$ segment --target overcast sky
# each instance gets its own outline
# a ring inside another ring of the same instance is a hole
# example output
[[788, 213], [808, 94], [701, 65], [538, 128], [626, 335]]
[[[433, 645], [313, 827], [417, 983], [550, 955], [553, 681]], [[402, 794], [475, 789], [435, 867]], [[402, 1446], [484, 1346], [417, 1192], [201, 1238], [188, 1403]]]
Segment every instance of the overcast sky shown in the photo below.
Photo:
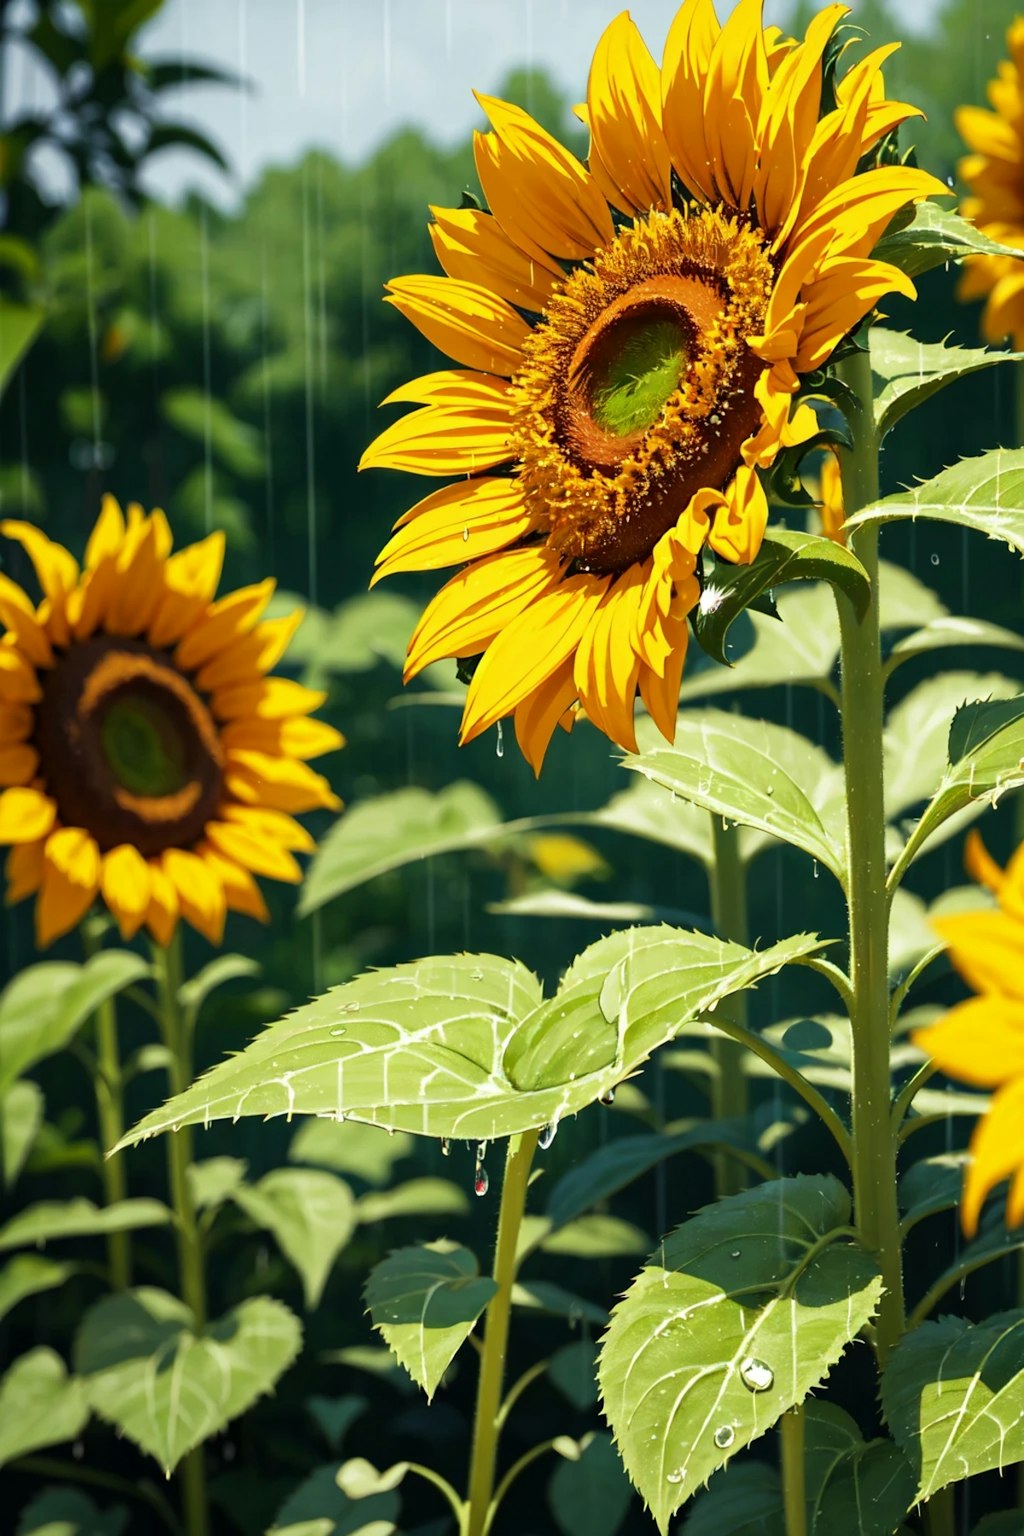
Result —
[[[245, 94], [221, 87], [188, 87], [167, 97], [165, 111], [201, 127], [222, 147], [238, 178], [234, 188], [222, 174], [199, 167], [193, 154], [168, 153], [155, 158], [147, 179], [151, 190], [166, 199], [198, 184], [220, 203], [230, 203], [267, 163], [290, 163], [309, 145], [319, 145], [348, 160], [358, 160], [400, 126], [410, 123], [449, 143], [483, 123], [471, 89], [492, 90], [510, 69], [524, 63], [544, 66], [574, 100], [582, 97], [593, 44], [618, 7], [614, 0], [169, 0], [142, 34], [142, 54], [151, 58], [182, 56], [232, 67], [252, 79], [254, 90]], [[679, 0], [633, 0], [629, 8], [657, 58]], [[7, 72], [8, 111], [44, 89], [15, 57]], [[924, 23], [939, 0], [902, 0], [902, 24]], [[786, 0], [768, 0], [769, 15], [782, 20]]]

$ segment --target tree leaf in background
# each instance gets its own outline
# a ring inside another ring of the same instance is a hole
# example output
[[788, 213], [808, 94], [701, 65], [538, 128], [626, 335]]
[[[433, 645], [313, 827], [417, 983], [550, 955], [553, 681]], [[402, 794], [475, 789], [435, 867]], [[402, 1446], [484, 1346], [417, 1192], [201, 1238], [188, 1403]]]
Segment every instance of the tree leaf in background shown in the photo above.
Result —
[[890, 263], [912, 277], [952, 261], [960, 261], [971, 255], [1007, 256], [1020, 260], [1020, 250], [991, 240], [973, 224], [952, 210], [943, 209], [930, 200], [915, 205], [911, 214], [900, 213], [884, 233], [872, 253], [874, 259]]
[[655, 1253], [616, 1308], [601, 1349], [600, 1380], [605, 1411], [629, 1473], [664, 1533], [675, 1510], [722, 1465], [818, 1385], [877, 1307], [882, 1281], [872, 1260], [844, 1237], [851, 1209], [847, 1192], [835, 1178], [801, 1176], [772, 1182], [717, 1202], [675, 1230]]
[[548, 1499], [556, 1524], [564, 1536], [578, 1536], [583, 1531], [589, 1536], [615, 1536], [624, 1519], [632, 1497], [631, 1489], [609, 1434], [596, 1433], [586, 1441], [578, 1460], [560, 1460], [548, 1484]]
[[516, 1282], [512, 1292], [513, 1305], [525, 1310], [538, 1311], [565, 1318], [574, 1328], [584, 1321], [602, 1329], [607, 1324], [608, 1316], [606, 1309], [568, 1290], [557, 1283], [540, 1280]]
[[348, 891], [384, 873], [421, 859], [443, 853], [487, 846], [501, 831], [502, 815], [493, 800], [475, 784], [460, 779], [435, 793], [413, 786], [351, 805], [322, 841], [306, 875], [299, 906], [300, 915], [306, 915]]
[[399, 1497], [394, 1491], [359, 1499], [350, 1499], [339, 1486], [337, 1480], [342, 1464], [335, 1463], [316, 1469], [298, 1486], [279, 1508], [266, 1536], [390, 1536], [399, 1513]]
[[1018, 364], [1024, 361], [1024, 353], [992, 351], [986, 348], [964, 349], [942, 343], [920, 343], [909, 335], [876, 325], [870, 331], [870, 355], [872, 372], [875, 378], [874, 419], [880, 440], [908, 412], [949, 384], [991, 366], [1008, 362]]
[[948, 616], [948, 610], [935, 593], [907, 569], [883, 560], [879, 564], [879, 609], [880, 625], [882, 632], [918, 628]]
[[0, 1381], [0, 1466], [36, 1450], [74, 1439], [85, 1427], [89, 1414], [82, 1383], [68, 1374], [63, 1360], [51, 1348], [37, 1347], [13, 1362]]
[[0, 295], [0, 397], [22, 359], [35, 340], [47, 313], [42, 306], [18, 304], [4, 295]]
[[396, 1249], [370, 1271], [364, 1293], [371, 1320], [403, 1367], [432, 1399], [446, 1371], [498, 1288], [492, 1278], [481, 1276], [475, 1254], [448, 1240]]
[[332, 1450], [338, 1452], [349, 1429], [363, 1414], [369, 1406], [368, 1399], [361, 1396], [350, 1394], [335, 1398], [315, 1394], [305, 1400], [306, 1410], [317, 1425]]
[[0, 994], [0, 1091], [42, 1059], [64, 1048], [81, 1026], [103, 1001], [150, 974], [148, 964], [139, 956], [127, 951], [105, 950], [81, 966], [68, 962], [44, 962], [24, 968]]
[[363, 1195], [356, 1204], [355, 1215], [357, 1220], [364, 1224], [401, 1217], [436, 1215], [465, 1215], [469, 1208], [469, 1201], [464, 1189], [450, 1181], [432, 1177], [411, 1178], [392, 1188]]
[[87, 1199], [78, 1197], [63, 1201], [43, 1201], [28, 1207], [10, 1219], [0, 1230], [0, 1252], [31, 1245], [41, 1245], [51, 1240], [94, 1236], [167, 1224], [171, 1219], [171, 1211], [160, 1202], [149, 1198], [131, 1198], [100, 1209]]
[[180, 432], [204, 445], [208, 442], [211, 451], [231, 473], [245, 479], [262, 475], [266, 469], [262, 438], [256, 428], [236, 417], [223, 401], [198, 389], [180, 388], [164, 392], [160, 400], [163, 417]]
[[589, 1340], [582, 1339], [562, 1346], [551, 1356], [548, 1367], [547, 1377], [578, 1411], [584, 1411], [595, 1405], [597, 1400], [597, 1346]]
[[891, 495], [857, 512], [846, 523], [847, 530], [870, 523], [883, 523], [905, 519], [931, 519], [972, 529], [1004, 542], [1018, 553], [1024, 553], [1024, 449], [996, 449], [975, 458], [964, 459], [910, 490]]
[[1024, 638], [1009, 629], [986, 621], [949, 615], [935, 620], [900, 640], [890, 651], [886, 666], [889, 674], [905, 661], [931, 650], [967, 646], [977, 646], [1019, 651], [1024, 650]]
[[907, 1232], [920, 1221], [931, 1215], [954, 1208], [959, 1202], [967, 1159], [967, 1153], [957, 1152], [919, 1159], [899, 1180], [899, 1201], [903, 1217], [903, 1228]]
[[250, 1297], [196, 1335], [191, 1311], [178, 1298], [148, 1286], [101, 1299], [84, 1315], [75, 1342], [75, 1361], [91, 1408], [148, 1454], [169, 1474], [188, 1451], [225, 1427], [271, 1389], [297, 1355], [301, 1344], [301, 1325], [284, 1304], [268, 1296]]
[[[153, 127], [147, 143], [145, 153], [147, 158], [164, 149], [189, 149], [209, 160], [220, 169], [229, 174], [233, 174], [233, 168], [220, 149], [209, 137], [189, 124], [160, 122]], [[236, 473], [245, 474], [247, 470], [238, 468], [230, 459], [226, 460]]]
[[414, 1140], [408, 1133], [398, 1132], [391, 1135], [378, 1126], [356, 1122], [342, 1123], [333, 1118], [307, 1120], [296, 1132], [289, 1147], [288, 1158], [290, 1162], [311, 1164], [356, 1177], [377, 1188], [385, 1188], [391, 1182], [394, 1165], [410, 1155], [414, 1148]]
[[697, 1497], [685, 1525], [685, 1536], [786, 1536], [780, 1480], [776, 1469], [760, 1462], [748, 1461], [731, 1465], [727, 1472], [713, 1475], [708, 1490]]
[[181, 986], [179, 993], [179, 1004], [185, 1010], [195, 1016], [211, 993], [231, 980], [254, 977], [260, 974], [260, 967], [257, 961], [238, 954], [218, 955]]
[[714, 575], [704, 586], [694, 620], [696, 635], [703, 649], [717, 662], [728, 665], [726, 638], [732, 624], [750, 605], [772, 589], [797, 580], [825, 581], [842, 589], [862, 614], [871, 595], [868, 575], [854, 555], [841, 544], [821, 536], [777, 528], [766, 533], [758, 557], [749, 565], [716, 564]]
[[518, 963], [487, 955], [436, 957], [369, 974], [327, 993], [261, 1033], [246, 1050], [223, 1062], [128, 1133], [124, 1146], [173, 1127], [248, 1114], [309, 1114], [356, 1118], [425, 1135], [487, 1140], [553, 1124], [599, 1100], [683, 1027], [728, 996], [821, 947], [818, 939], [803, 934], [756, 952], [697, 933], [653, 928], [628, 930], [592, 946], [575, 960], [556, 995], [544, 1001], [536, 978]]
[[0, 1170], [5, 1188], [10, 1188], [17, 1178], [31, 1149], [42, 1120], [44, 1107], [42, 1092], [34, 1082], [27, 1080], [13, 1083], [5, 1092], [0, 1093]]
[[924, 1323], [905, 1336], [890, 1357], [882, 1376], [882, 1406], [889, 1428], [914, 1469], [918, 1480], [917, 1497], [924, 1501], [949, 1484], [994, 1468], [1000, 1470], [1024, 1459], [1024, 1311], [998, 1313], [975, 1325], [954, 1316]]
[[332, 1173], [314, 1169], [274, 1168], [254, 1186], [240, 1185], [233, 1190], [232, 1198], [257, 1226], [270, 1230], [283, 1253], [300, 1273], [307, 1310], [316, 1309], [335, 1260], [348, 1241], [357, 1223], [355, 1200], [349, 1185]]
[[198, 1210], [215, 1210], [231, 1197], [244, 1181], [248, 1166], [245, 1160], [228, 1156], [219, 1156], [203, 1160], [191, 1162], [187, 1171], [193, 1202]]
[[101, 1511], [89, 1497], [76, 1489], [49, 1488], [36, 1496], [23, 1508], [15, 1536], [123, 1536], [129, 1527], [130, 1511], [121, 1503]]
[[8, 1261], [0, 1271], [0, 1320], [23, 1299], [60, 1286], [75, 1272], [75, 1266], [54, 1261], [41, 1255], [31, 1254], [21, 1254]]
[[583, 1259], [591, 1259], [642, 1255], [650, 1250], [651, 1242], [649, 1236], [634, 1224], [609, 1214], [588, 1213], [555, 1230], [541, 1240], [540, 1246], [543, 1251]]
[[785, 727], [720, 711], [685, 711], [674, 747], [666, 744], [624, 759], [625, 765], [711, 813], [751, 827], [800, 848], [842, 880], [844, 868], [841, 770], [822, 749]]

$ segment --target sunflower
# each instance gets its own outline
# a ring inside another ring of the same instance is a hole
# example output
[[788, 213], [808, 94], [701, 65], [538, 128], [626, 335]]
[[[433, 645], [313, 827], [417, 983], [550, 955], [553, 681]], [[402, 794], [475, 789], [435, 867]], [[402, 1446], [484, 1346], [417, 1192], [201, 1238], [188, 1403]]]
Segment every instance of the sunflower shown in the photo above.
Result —
[[1011, 1178], [1006, 1217], [1009, 1227], [1024, 1222], [1024, 976], [1020, 965], [1024, 947], [1024, 845], [1017, 851], [1005, 871], [988, 854], [976, 831], [967, 840], [967, 867], [972, 876], [996, 894], [997, 906], [951, 915], [934, 924], [947, 944], [953, 964], [977, 994], [955, 1007], [936, 1024], [913, 1035], [914, 1043], [929, 1054], [945, 1073], [979, 1087], [997, 1090], [987, 1113], [978, 1123], [970, 1143], [971, 1161], [966, 1175], [961, 1208], [962, 1226], [969, 1237], [975, 1234], [982, 1205], [993, 1187]]
[[228, 908], [266, 921], [268, 914], [254, 875], [297, 883], [302, 874], [293, 854], [313, 849], [313, 841], [291, 813], [341, 805], [327, 783], [303, 761], [343, 745], [338, 731], [307, 716], [325, 698], [288, 679], [267, 676], [284, 652], [303, 615], [261, 620], [275, 586], [269, 580], [214, 600], [225, 547], [221, 532], [172, 554], [172, 536], [163, 513], [130, 506], [126, 520], [114, 498], [107, 497], [88, 543], [82, 571], [70, 553], [27, 522], [0, 522], [0, 532], [24, 546], [43, 594], [38, 607], [8, 575], [0, 579], [0, 828], [0, 844], [7, 846], [8, 903], [34, 895], [37, 940], [41, 948], [74, 927], [99, 895], [128, 939], [144, 925], [159, 943], [168, 944], [181, 917], [218, 944]]
[[596, 46], [582, 115], [591, 135], [586, 166], [514, 104], [478, 95], [493, 131], [475, 135], [476, 166], [488, 208], [432, 208], [431, 239], [446, 276], [410, 275], [390, 281], [388, 300], [457, 365], [400, 387], [385, 402], [418, 405], [374, 440], [360, 464], [456, 479], [407, 510], [379, 558], [377, 574], [462, 566], [427, 607], [409, 645], [407, 677], [441, 658], [479, 658], [464, 705], [463, 742], [512, 714], [519, 745], [537, 772], [556, 724], [582, 711], [615, 742], [633, 750], [636, 692], [667, 739], [673, 737], [690, 612], [698, 600], [701, 552], [744, 564], [757, 556], [769, 512], [760, 472], [816, 431], [815, 413], [798, 399], [802, 377], [821, 369], [883, 294], [915, 292], [906, 275], [869, 255], [889, 220], [908, 203], [944, 189], [932, 176], [905, 166], [858, 167], [914, 108], [885, 99], [881, 69], [891, 47], [869, 54], [835, 85], [835, 106], [819, 116], [832, 77], [824, 61], [846, 7], [834, 4], [814, 18], [800, 43], [762, 26], [761, 0], [740, 0], [722, 28], [710, 0], [686, 0], [672, 24], [660, 70], [626, 12], [613, 21]]
[[837, 454], [831, 450], [826, 453], [821, 466], [817, 499], [822, 534], [835, 543], [845, 544], [845, 511], [840, 466]]
[[[993, 111], [969, 105], [957, 109], [956, 126], [971, 153], [961, 159], [957, 171], [971, 193], [961, 204], [961, 212], [975, 223], [983, 234], [1003, 245], [1024, 249], [1024, 102], [1021, 83], [1024, 66], [1024, 18], [1016, 18], [1005, 35], [1011, 58], [999, 62], [997, 77], [988, 83], [987, 92]], [[966, 261], [957, 296], [964, 301], [985, 297], [981, 331], [988, 342], [999, 343], [1011, 335], [1015, 348], [1024, 348], [1024, 273], [1016, 258], [977, 256]]]

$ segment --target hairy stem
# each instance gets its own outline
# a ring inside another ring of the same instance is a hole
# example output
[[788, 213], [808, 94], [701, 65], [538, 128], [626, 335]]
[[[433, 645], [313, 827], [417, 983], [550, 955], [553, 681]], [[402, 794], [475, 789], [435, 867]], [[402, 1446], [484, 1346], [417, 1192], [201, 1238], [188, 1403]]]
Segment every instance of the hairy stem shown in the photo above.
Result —
[[[853, 1043], [853, 1173], [855, 1220], [862, 1244], [876, 1256], [885, 1283], [875, 1330], [878, 1359], [883, 1363], [905, 1329], [899, 1217], [896, 1192], [896, 1139], [891, 1121], [890, 1012], [888, 969], [889, 902], [886, 885], [883, 743], [884, 683], [879, 630], [877, 527], [868, 526], [851, 534], [851, 548], [869, 572], [871, 597], [862, 618], [844, 593], [836, 592], [841, 631], [842, 715], [848, 826], [848, 900]], [[873, 421], [870, 358], [860, 351], [841, 364], [841, 373], [861, 404], [852, 421], [853, 448], [839, 451], [847, 517], [878, 498], [878, 443]]]
[[807, 1536], [805, 1481], [804, 1409], [801, 1403], [782, 1415], [780, 1422], [782, 1487], [786, 1536]]
[[493, 1274], [497, 1289], [487, 1309], [474, 1424], [467, 1499], [462, 1536], [484, 1536], [489, 1526], [493, 1497], [500, 1414], [513, 1291], [516, 1277], [518, 1237], [525, 1210], [528, 1181], [539, 1132], [530, 1130], [509, 1140], [501, 1195]]
[[[196, 1333], [203, 1331], [206, 1321], [206, 1293], [202, 1241], [188, 1175], [192, 1160], [192, 1136], [190, 1127], [183, 1127], [166, 1136], [169, 1184], [175, 1219], [181, 1296], [193, 1314]], [[169, 1055], [168, 1074], [170, 1093], [175, 1097], [192, 1084], [191, 1037], [180, 1007], [179, 994], [182, 980], [180, 930], [167, 947], [153, 945], [161, 1034]], [[208, 1536], [209, 1521], [203, 1446], [197, 1446], [181, 1461], [180, 1474], [185, 1528], [191, 1536]]]
[[[120, 1141], [124, 1131], [123, 1082], [114, 998], [109, 997], [100, 1004], [95, 1015], [96, 1069], [93, 1074], [101, 1152], [105, 1154]], [[128, 1232], [110, 1232], [106, 1239], [110, 1286], [116, 1291], [126, 1290], [131, 1285], [131, 1242]], [[105, 1205], [109, 1207], [122, 1202], [127, 1196], [126, 1168], [123, 1154], [102, 1157], [102, 1172]], [[87, 918], [81, 927], [83, 945], [89, 959], [101, 949], [101, 940], [95, 924]]]
[[[720, 938], [748, 945], [746, 874], [741, 855], [739, 828], [713, 813], [710, 817], [714, 858], [709, 871], [711, 913], [715, 929]], [[712, 1037], [710, 1048], [715, 1068], [711, 1083], [711, 1104], [713, 1119], [743, 1118], [748, 1109], [747, 1081], [743, 1071], [744, 1048], [737, 1042], [716, 1032]], [[737, 1193], [746, 1186], [743, 1167], [733, 1159], [717, 1154], [714, 1163], [716, 1194], [720, 1197]], [[730, 998], [729, 1011], [736, 1024], [742, 1028], [747, 1024], [746, 995], [739, 993]]]

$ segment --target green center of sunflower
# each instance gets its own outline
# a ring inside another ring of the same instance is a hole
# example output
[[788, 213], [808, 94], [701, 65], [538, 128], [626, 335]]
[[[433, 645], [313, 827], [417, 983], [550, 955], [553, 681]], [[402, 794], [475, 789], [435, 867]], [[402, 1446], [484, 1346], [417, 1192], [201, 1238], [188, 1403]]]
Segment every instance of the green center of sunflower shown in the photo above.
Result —
[[103, 716], [99, 731], [99, 741], [104, 758], [117, 783], [132, 794], [146, 796], [164, 796], [174, 794], [183, 788], [188, 779], [185, 747], [174, 721], [157, 700], [124, 693], [113, 700]]
[[591, 384], [591, 409], [594, 420], [604, 430], [619, 438], [646, 428], [657, 420], [670, 397], [678, 388], [687, 368], [688, 348], [681, 327], [674, 318], [652, 318], [637, 320], [626, 315], [605, 339], [605, 352], [600, 373]]

